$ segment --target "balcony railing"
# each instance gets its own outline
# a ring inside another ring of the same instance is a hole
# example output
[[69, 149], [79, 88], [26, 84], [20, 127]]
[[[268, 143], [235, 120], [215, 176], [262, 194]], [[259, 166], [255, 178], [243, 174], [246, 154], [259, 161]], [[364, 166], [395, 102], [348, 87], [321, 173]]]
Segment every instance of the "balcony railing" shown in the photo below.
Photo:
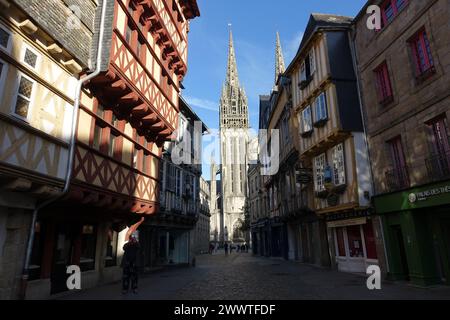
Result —
[[408, 167], [404, 166], [386, 172], [385, 177], [386, 175], [386, 181], [389, 191], [396, 191], [404, 189], [409, 188], [411, 184], [410, 183]]
[[450, 151], [435, 155], [425, 160], [428, 172], [429, 179], [433, 181], [438, 181], [450, 178]]

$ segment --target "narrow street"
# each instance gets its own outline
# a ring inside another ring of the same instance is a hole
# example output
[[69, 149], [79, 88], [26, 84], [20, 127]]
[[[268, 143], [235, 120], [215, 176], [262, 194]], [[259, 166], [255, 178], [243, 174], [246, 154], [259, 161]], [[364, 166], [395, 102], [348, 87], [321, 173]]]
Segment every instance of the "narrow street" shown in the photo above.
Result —
[[122, 295], [119, 283], [83, 291], [78, 293], [70, 294], [60, 299], [75, 300], [207, 300], [271, 300], [276, 299], [285, 300], [308, 299], [404, 299], [408, 300], [421, 299], [450, 299], [450, 287], [438, 287], [425, 289], [413, 287], [405, 283], [383, 282], [382, 290], [376, 291], [369, 291], [366, 287], [366, 279], [363, 275], [347, 274], [282, 260], [255, 257], [250, 254], [234, 253], [230, 256], [225, 256], [222, 252], [214, 255], [205, 255], [197, 257], [197, 264], [195, 268], [175, 268], [155, 273], [140, 279], [138, 295], [132, 294]]

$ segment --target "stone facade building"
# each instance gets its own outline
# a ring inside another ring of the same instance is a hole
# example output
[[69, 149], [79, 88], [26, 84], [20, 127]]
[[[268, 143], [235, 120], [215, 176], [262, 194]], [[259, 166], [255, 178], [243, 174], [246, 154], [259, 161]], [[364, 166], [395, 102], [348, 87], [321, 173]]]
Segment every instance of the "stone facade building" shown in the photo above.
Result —
[[406, 279], [419, 286], [441, 283], [450, 284], [450, 219], [450, 128], [450, 37], [450, 3], [444, 0], [423, 1], [387, 1], [381, 5], [382, 21], [381, 30], [369, 30], [366, 25], [367, 18], [366, 10], [369, 5], [380, 4], [380, 1], [369, 1], [355, 20], [353, 37], [359, 72], [360, 85], [373, 174], [375, 193], [374, 203], [376, 212], [380, 215], [383, 223], [387, 255], [386, 270], [390, 279]]

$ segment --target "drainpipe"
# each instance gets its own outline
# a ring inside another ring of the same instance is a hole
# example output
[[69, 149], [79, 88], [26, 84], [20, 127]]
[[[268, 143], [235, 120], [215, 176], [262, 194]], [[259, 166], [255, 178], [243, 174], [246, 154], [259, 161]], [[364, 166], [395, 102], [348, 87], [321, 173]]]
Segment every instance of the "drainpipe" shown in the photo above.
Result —
[[103, 46], [104, 31], [106, 16], [106, 11], [108, 0], [103, 0], [102, 6], [97, 55], [96, 68], [94, 72], [78, 81], [75, 92], [75, 98], [73, 108], [71, 132], [69, 147], [69, 155], [66, 173], [64, 188], [61, 194], [56, 197], [47, 200], [37, 205], [33, 211], [31, 224], [29, 234], [24, 265], [21, 280], [21, 284], [19, 296], [20, 299], [25, 299], [29, 274], [29, 267], [34, 239], [35, 233], [35, 225], [39, 211], [51, 204], [63, 198], [68, 193], [72, 176], [76, 138], [76, 132], [78, 121], [78, 117], [81, 93], [81, 91], [83, 84], [99, 75], [101, 71], [101, 67]]
[[[363, 128], [364, 134], [364, 140], [368, 155], [371, 183], [373, 192], [375, 192], [375, 185], [373, 179], [373, 171], [372, 167], [371, 154], [368, 143], [367, 136], [367, 129], [365, 119], [361, 89], [361, 81], [358, 70], [358, 64], [359, 66], [357, 55], [356, 53], [357, 51], [355, 43], [356, 33], [356, 29], [354, 25], [353, 25], [351, 34], [350, 43], [351, 50], [357, 83], [357, 87], [358, 95], [360, 103], [360, 111], [362, 119]], [[379, 220], [384, 251], [387, 271], [388, 273], [390, 270], [387, 252], [385, 240], [382, 219], [379, 215]]]

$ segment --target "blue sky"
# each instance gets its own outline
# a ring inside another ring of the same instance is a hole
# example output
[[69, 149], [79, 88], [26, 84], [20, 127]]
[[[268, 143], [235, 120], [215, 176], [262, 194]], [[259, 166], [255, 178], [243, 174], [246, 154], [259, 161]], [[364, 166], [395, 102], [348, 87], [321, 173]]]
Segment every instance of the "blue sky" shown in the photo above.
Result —
[[[232, 23], [232, 27], [240, 82], [244, 87], [248, 96], [251, 127], [256, 129], [258, 125], [258, 107], [260, 94], [269, 94], [274, 82], [274, 62], [276, 31], [279, 31], [286, 65], [290, 63], [298, 48], [310, 14], [318, 12], [353, 16], [357, 14], [367, 0], [208, 0], [197, 0], [202, 16], [192, 21], [189, 36], [188, 74], [183, 82], [185, 89], [183, 95], [209, 128], [218, 128], [219, 118], [219, 108], [218, 104], [222, 85], [225, 80], [228, 42], [228, 24]], [[209, 169], [204, 165], [204, 177], [209, 178]]]

